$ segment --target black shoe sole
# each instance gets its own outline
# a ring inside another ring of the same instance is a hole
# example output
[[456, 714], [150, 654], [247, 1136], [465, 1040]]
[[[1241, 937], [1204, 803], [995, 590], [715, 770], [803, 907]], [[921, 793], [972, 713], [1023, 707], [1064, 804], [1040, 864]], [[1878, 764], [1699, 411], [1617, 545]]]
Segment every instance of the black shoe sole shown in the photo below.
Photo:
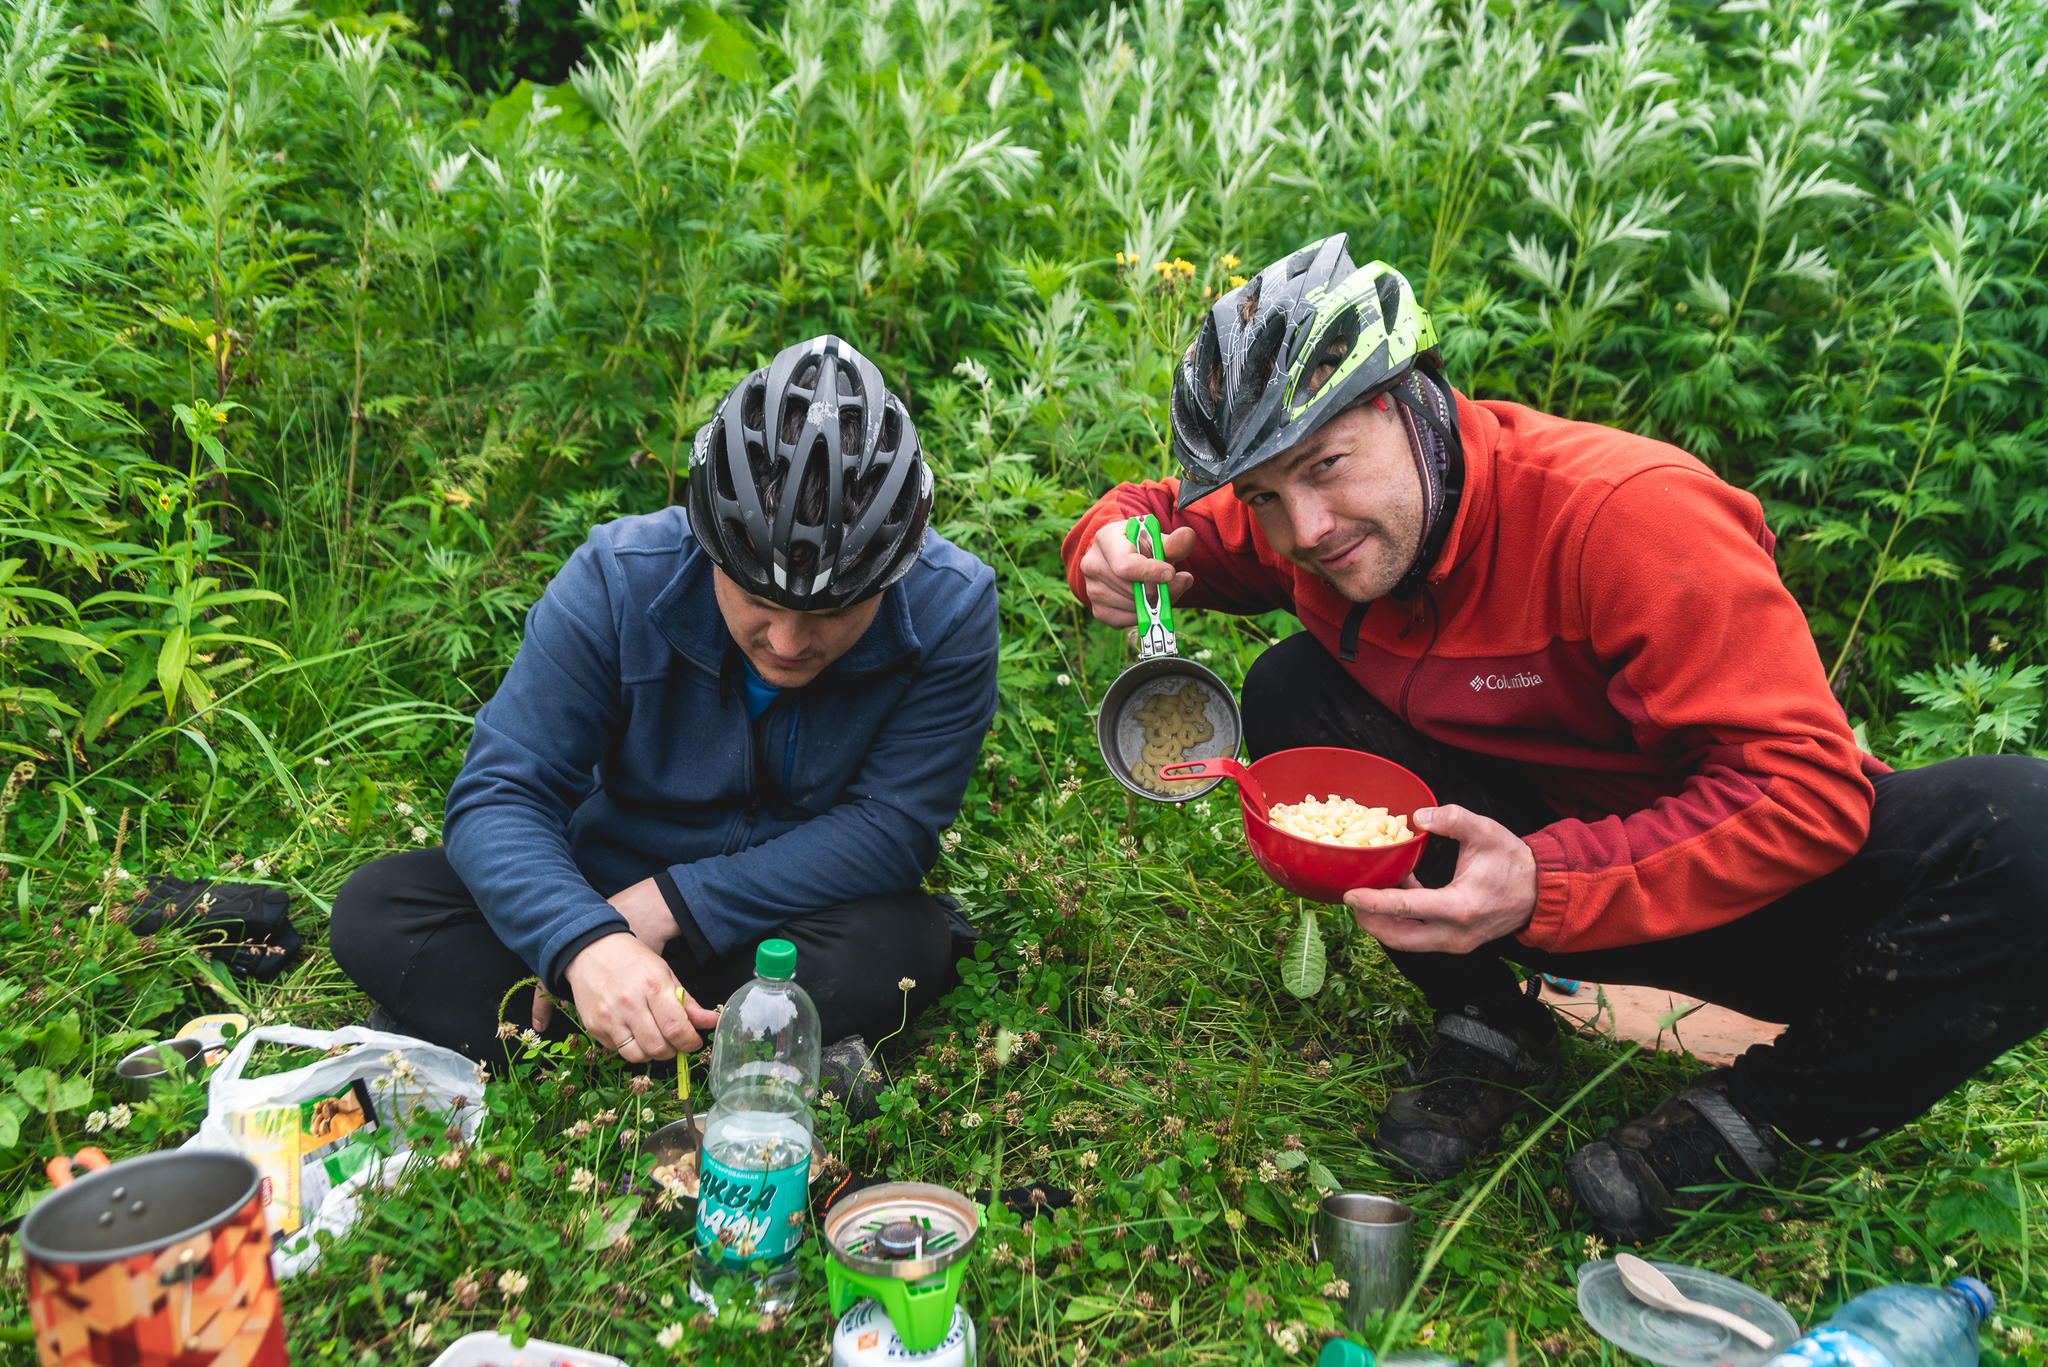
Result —
[[1661, 1211], [1654, 1209], [1640, 1181], [1611, 1143], [1600, 1139], [1578, 1150], [1566, 1159], [1567, 1186], [1604, 1236], [1618, 1244], [1641, 1244], [1660, 1238], [1674, 1227]]

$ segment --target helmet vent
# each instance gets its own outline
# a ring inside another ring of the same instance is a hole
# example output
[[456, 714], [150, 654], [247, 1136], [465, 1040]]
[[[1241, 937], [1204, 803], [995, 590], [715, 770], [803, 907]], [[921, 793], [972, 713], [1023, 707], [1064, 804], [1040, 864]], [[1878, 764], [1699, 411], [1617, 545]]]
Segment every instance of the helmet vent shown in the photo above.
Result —
[[737, 491], [733, 483], [732, 463], [724, 457], [724, 451], [726, 434], [722, 420], [714, 429], [706, 448], [712, 454], [709, 463], [715, 471], [715, 487], [720, 498], [727, 500], [737, 500]]
[[766, 425], [765, 416], [766, 385], [756, 383], [748, 386], [742, 398], [740, 422], [744, 430], [754, 432], [765, 432]]
[[892, 406], [885, 408], [877, 450], [878, 455], [894, 455], [901, 438], [901, 419], [897, 410]]
[[1261, 278], [1255, 278], [1244, 287], [1244, 293], [1239, 302], [1238, 309], [1239, 320], [1242, 326], [1250, 326], [1257, 315], [1261, 294]]
[[813, 442], [798, 490], [794, 514], [795, 522], [805, 526], [818, 526], [823, 524], [827, 514], [829, 471], [832, 459], [824, 439], [822, 435]]
[[837, 394], [842, 397], [853, 397], [858, 396], [860, 392], [856, 377], [847, 368], [835, 366], [837, 374]]
[[1244, 359], [1231, 422], [1239, 421], [1263, 396], [1274, 372], [1286, 331], [1287, 318], [1276, 310], [1255, 335]]
[[784, 400], [777, 435], [779, 445], [786, 447], [794, 445], [801, 433], [810, 407], [804, 399], [788, 395]]
[[1389, 333], [1393, 331], [1400, 309], [1401, 279], [1390, 272], [1377, 280], [1376, 291], [1381, 307], [1382, 318]]
[[864, 414], [860, 406], [844, 406], [839, 411], [840, 449], [843, 454], [857, 458], [861, 448], [861, 440], [864, 423]]
[[792, 387], [814, 391], [816, 387], [820, 369], [820, 361], [815, 357], [808, 357], [797, 368], [789, 383]]

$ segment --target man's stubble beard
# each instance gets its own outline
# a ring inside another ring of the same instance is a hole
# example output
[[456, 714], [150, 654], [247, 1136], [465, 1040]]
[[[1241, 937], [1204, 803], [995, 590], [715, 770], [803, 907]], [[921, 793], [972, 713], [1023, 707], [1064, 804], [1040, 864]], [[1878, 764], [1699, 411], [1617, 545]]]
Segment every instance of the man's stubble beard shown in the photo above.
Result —
[[1360, 522], [1356, 529], [1371, 538], [1375, 549], [1385, 548], [1387, 553], [1358, 566], [1342, 581], [1330, 577], [1313, 564], [1295, 560], [1296, 565], [1320, 579], [1350, 603], [1370, 603], [1388, 595], [1412, 566], [1420, 546], [1421, 532], [1419, 525], [1409, 528], [1405, 537], [1379, 522]]

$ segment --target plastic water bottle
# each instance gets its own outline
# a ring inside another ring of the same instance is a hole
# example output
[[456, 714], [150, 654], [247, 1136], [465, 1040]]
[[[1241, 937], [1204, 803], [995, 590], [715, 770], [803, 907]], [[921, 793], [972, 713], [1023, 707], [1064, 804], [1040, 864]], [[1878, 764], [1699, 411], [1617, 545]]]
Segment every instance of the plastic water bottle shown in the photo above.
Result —
[[1770, 1360], [1765, 1367], [1975, 1367], [1979, 1360], [1979, 1324], [1996, 1308], [1992, 1291], [1981, 1281], [1964, 1276], [1943, 1287], [1900, 1285], [1877, 1288], [1850, 1299], [1834, 1316]]
[[769, 939], [756, 950], [756, 975], [727, 1001], [713, 1040], [710, 1084], [715, 1100], [703, 1136], [691, 1296], [707, 1306], [734, 1295], [735, 1283], [752, 1289], [758, 1309], [775, 1312], [787, 1303], [798, 1272], [797, 1253], [806, 1236], [807, 1188], [813, 1141], [811, 1104], [816, 1092], [820, 1063], [819, 1018], [810, 996], [792, 979], [797, 951], [787, 940]]
[[[1364, 1346], [1342, 1339], [1332, 1339], [1325, 1344], [1317, 1359], [1317, 1367], [1464, 1367], [1457, 1360], [1431, 1352], [1418, 1350], [1401, 1352], [1378, 1358]], [[1505, 1358], [1497, 1360], [1491, 1367], [1505, 1367]]]

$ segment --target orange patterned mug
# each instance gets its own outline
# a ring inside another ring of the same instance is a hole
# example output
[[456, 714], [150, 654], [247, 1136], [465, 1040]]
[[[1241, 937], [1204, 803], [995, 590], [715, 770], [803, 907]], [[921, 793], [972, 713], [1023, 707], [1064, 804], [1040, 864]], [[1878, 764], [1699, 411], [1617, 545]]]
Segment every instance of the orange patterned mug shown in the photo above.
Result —
[[269, 1260], [269, 1237], [258, 1194], [256, 1167], [238, 1155], [214, 1152], [162, 1151], [111, 1164], [97, 1150], [85, 1149], [74, 1160], [93, 1172], [73, 1181], [73, 1158], [52, 1159], [48, 1172], [58, 1189], [28, 1213], [19, 1232], [28, 1272], [28, 1302], [42, 1367], [288, 1367], [278, 1295]]

